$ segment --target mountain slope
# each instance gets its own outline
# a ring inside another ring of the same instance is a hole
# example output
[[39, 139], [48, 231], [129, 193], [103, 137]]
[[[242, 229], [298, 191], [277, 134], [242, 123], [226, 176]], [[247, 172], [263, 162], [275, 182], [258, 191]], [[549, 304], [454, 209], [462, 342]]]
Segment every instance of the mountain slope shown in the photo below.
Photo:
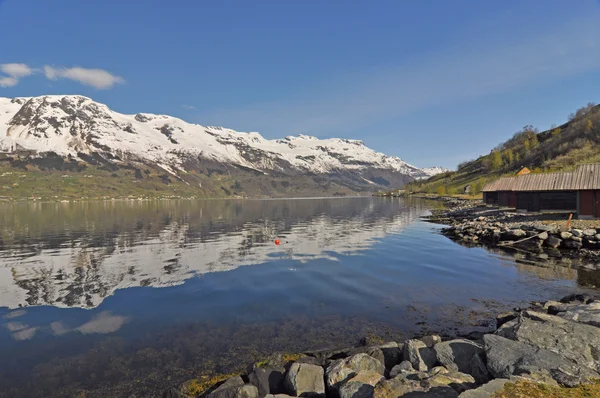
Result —
[[210, 170], [230, 175], [230, 168], [266, 175], [303, 176], [309, 175], [330, 177], [354, 190], [359, 187], [396, 185], [428, 177], [440, 172], [440, 168], [420, 169], [410, 165], [398, 158], [373, 151], [358, 140], [322, 139], [302, 135], [273, 140], [266, 139], [258, 133], [242, 133], [219, 127], [207, 127], [189, 123], [171, 116], [147, 114], [125, 115], [111, 110], [106, 106], [81, 96], [45, 96], [29, 98], [0, 98], [0, 151], [11, 154], [24, 154], [34, 157], [44, 153], [50, 153], [75, 161], [94, 164], [108, 162], [115, 165], [138, 163], [159, 168], [176, 177], [185, 180], [186, 173]]
[[463, 193], [464, 187], [471, 185], [471, 193], [479, 193], [484, 184], [504, 175], [512, 175], [525, 167], [535, 172], [569, 171], [581, 164], [596, 162], [600, 162], [600, 105], [595, 105], [590, 103], [570, 115], [568, 122], [540, 133], [532, 126], [526, 126], [515, 134], [510, 139], [494, 148], [489, 154], [482, 156], [475, 160], [461, 163], [456, 172], [441, 173], [427, 180], [410, 184], [407, 188], [413, 191], [433, 193]]

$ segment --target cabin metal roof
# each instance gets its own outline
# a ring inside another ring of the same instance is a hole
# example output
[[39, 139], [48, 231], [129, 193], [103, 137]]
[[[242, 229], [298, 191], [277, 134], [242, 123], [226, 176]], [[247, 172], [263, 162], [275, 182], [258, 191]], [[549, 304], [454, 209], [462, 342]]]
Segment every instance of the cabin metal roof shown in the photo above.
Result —
[[571, 172], [536, 174], [529, 174], [511, 177], [503, 177], [484, 186], [482, 192], [509, 191], [562, 191], [585, 190], [600, 190], [600, 164], [580, 165], [575, 171]]

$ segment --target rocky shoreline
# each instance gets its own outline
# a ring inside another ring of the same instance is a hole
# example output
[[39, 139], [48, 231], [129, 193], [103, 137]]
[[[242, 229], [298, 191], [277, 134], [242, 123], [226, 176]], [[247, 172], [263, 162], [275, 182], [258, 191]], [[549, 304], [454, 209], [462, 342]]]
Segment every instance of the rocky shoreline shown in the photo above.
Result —
[[503, 249], [523, 251], [537, 256], [542, 260], [563, 258], [587, 260], [583, 267], [596, 269], [600, 267], [600, 223], [596, 220], [576, 220], [568, 221], [568, 216], [564, 214], [525, 214], [488, 207], [477, 201], [472, 201], [453, 198], [445, 198], [446, 210], [434, 211], [432, 216], [427, 217], [427, 221], [448, 225], [441, 233], [459, 243], [470, 245], [481, 245]]
[[600, 303], [595, 297], [575, 293], [559, 300], [533, 304], [528, 309], [519, 309], [496, 316], [497, 330], [489, 333], [473, 333], [466, 338], [445, 339], [434, 334], [401, 342], [374, 343], [363, 338], [356, 347], [309, 352], [294, 356], [277, 354], [248, 366], [245, 374], [231, 375], [212, 385], [195, 379], [164, 392], [163, 397], [258, 398], [316, 397], [353, 398], [437, 397], [452, 397], [475, 398], [492, 397], [511, 386], [532, 385], [550, 389], [577, 388], [587, 384], [596, 386], [600, 377]]

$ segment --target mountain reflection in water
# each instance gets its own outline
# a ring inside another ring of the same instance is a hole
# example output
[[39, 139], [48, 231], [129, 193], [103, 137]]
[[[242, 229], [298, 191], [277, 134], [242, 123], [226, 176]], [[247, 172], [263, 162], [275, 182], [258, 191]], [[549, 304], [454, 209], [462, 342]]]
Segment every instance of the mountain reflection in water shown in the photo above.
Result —
[[[15, 205], [13, 212], [0, 212], [0, 224], [2, 228], [2, 243], [0, 247], [0, 306], [11, 308], [38, 305], [93, 308], [117, 290], [139, 286], [163, 287], [177, 285], [190, 278], [210, 272], [231, 270], [240, 266], [262, 263], [277, 258], [286, 258], [295, 260], [334, 259], [332, 253], [351, 255], [369, 248], [372, 243], [392, 232], [397, 232], [426, 211], [422, 206], [407, 206], [396, 200], [394, 207], [385, 202], [354, 199], [330, 200], [214, 201], [103, 202]], [[284, 243], [278, 247], [272, 243], [277, 236]]]
[[141, 201], [4, 205], [0, 209], [0, 397], [155, 397], [165, 388], [201, 374], [230, 373], [275, 351], [293, 352], [351, 344], [364, 335], [399, 341], [412, 335], [433, 332], [451, 335], [474, 330], [486, 330], [496, 314], [532, 300], [552, 299], [597, 285], [598, 273], [573, 269], [545, 261], [538, 262], [476, 247], [463, 247], [439, 234], [439, 226], [418, 220], [438, 203], [394, 198], [340, 198], [332, 199], [270, 200]]

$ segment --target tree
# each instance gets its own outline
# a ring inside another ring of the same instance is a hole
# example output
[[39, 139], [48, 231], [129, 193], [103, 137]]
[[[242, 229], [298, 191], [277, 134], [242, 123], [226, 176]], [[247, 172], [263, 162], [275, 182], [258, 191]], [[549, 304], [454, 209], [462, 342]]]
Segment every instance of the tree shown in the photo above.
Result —
[[446, 194], [446, 190], [444, 186], [439, 186], [437, 190], [439, 195], [444, 195]]
[[591, 120], [589, 118], [586, 123], [586, 129], [585, 127], [586, 132], [591, 132], [592, 130], [593, 124]]
[[508, 149], [504, 151], [504, 163], [509, 166], [513, 164], [514, 162], [514, 154], [512, 150], [510, 149]]
[[490, 156], [490, 167], [492, 171], [497, 170], [501, 168], [503, 164], [502, 161], [502, 157], [499, 151], [493, 151]]

